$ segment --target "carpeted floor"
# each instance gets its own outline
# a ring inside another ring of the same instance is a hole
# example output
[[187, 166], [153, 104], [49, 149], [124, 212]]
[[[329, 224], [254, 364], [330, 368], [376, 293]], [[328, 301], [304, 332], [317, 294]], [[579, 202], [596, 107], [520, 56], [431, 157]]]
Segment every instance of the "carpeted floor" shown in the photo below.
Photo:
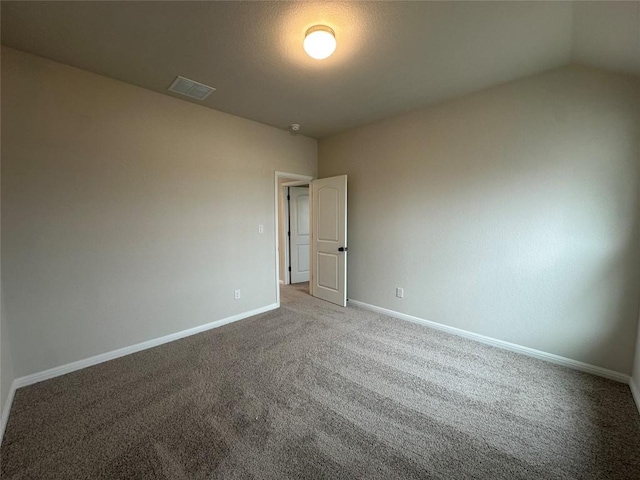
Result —
[[2, 479], [165, 479], [410, 478], [477, 479], [640, 478], [640, 419], [628, 386], [506, 352], [451, 335], [352, 307], [344, 309], [310, 297], [303, 286], [282, 288], [282, 308], [243, 321], [18, 390], [0, 453]]

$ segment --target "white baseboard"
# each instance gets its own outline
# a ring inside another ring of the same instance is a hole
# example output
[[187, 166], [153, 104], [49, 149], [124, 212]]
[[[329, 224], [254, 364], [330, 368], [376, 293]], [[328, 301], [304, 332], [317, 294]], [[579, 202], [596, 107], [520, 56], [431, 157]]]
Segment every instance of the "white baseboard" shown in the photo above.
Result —
[[629, 384], [632, 394], [634, 400], [639, 413], [640, 413], [640, 386], [637, 385], [633, 377], [631, 377], [629, 383]]
[[568, 367], [573, 369], [603, 377], [623, 383], [630, 384], [630, 376], [622, 373], [589, 364], [553, 354], [523, 346], [500, 340], [490, 337], [423, 319], [366, 303], [355, 300], [349, 299], [349, 304], [389, 316], [395, 318], [412, 322], [427, 326], [442, 331], [466, 338], [499, 348], [532, 357], [552, 363]]
[[2, 413], [0, 417], [0, 443], [1, 445], [4, 434], [8, 420], [10, 411], [13, 401], [15, 394], [16, 388], [15, 381], [11, 384], [8, 396], [2, 409]]
[[15, 392], [19, 388], [53, 378], [114, 359], [154, 347], [173, 341], [209, 330], [278, 308], [279, 304], [275, 303], [266, 306], [199, 326], [115, 350], [63, 365], [29, 375], [17, 378], [12, 382], [9, 394], [0, 418], [0, 443], [1, 443], [9, 416]]
[[[13, 381], [0, 418], [0, 444], [5, 431], [16, 389], [79, 370], [91, 366], [157, 346], [231, 323], [278, 308], [279, 304], [275, 303], [254, 310], [242, 313], [203, 325], [105, 353], [33, 374], [18, 378]], [[496, 339], [423, 319], [351, 299], [348, 304], [356, 306], [392, 317], [416, 323], [459, 336], [471, 339], [486, 344], [578, 370], [629, 384], [635, 401], [640, 412], [640, 390], [631, 377], [624, 374], [567, 358]]]

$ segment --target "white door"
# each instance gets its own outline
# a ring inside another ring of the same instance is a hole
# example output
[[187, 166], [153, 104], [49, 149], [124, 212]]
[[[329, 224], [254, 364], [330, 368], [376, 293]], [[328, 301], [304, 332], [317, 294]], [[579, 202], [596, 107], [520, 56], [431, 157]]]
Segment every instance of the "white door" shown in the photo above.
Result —
[[346, 306], [347, 248], [347, 175], [316, 180], [311, 182], [312, 213], [312, 269], [310, 285], [310, 291], [311, 295], [342, 306]]
[[289, 187], [290, 239], [290, 253], [291, 283], [295, 283], [308, 282], [310, 278], [309, 266], [310, 254], [310, 229], [309, 206], [309, 187]]

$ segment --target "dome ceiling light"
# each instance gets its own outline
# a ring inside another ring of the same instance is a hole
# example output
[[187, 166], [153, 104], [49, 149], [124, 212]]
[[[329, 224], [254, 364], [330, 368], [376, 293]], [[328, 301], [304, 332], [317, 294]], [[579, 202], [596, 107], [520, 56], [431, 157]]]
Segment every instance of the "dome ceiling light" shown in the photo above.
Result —
[[336, 50], [336, 45], [335, 32], [330, 27], [323, 25], [315, 25], [307, 30], [305, 34], [305, 39], [303, 44], [305, 52], [314, 59], [322, 60], [330, 56]]

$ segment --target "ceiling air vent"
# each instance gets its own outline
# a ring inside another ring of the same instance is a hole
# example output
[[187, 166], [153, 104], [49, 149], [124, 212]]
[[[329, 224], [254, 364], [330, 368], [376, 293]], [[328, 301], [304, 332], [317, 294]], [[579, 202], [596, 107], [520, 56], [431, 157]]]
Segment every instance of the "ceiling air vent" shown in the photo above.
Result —
[[170, 91], [192, 98], [199, 100], [204, 100], [215, 88], [203, 84], [178, 75], [169, 88]]

